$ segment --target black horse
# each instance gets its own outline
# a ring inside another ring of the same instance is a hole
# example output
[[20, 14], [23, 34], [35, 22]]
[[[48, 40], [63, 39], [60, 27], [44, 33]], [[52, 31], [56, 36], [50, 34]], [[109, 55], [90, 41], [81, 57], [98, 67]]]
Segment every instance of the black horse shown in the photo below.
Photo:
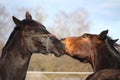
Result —
[[13, 20], [16, 25], [16, 26], [10, 36], [7, 42], [2, 51], [2, 55], [0, 59], [0, 80], [25, 80], [26, 74], [28, 67], [29, 63], [32, 53], [41, 53], [47, 55], [49, 53], [54, 53], [55, 56], [59, 57], [63, 55], [64, 53], [64, 47], [63, 45], [56, 37], [46, 30], [45, 26], [44, 26], [36, 21], [32, 20], [32, 18], [28, 11], [27, 13], [26, 11], [26, 19], [25, 19], [21, 21], [14, 17], [13, 16]]
[[119, 39], [114, 40], [110, 38], [107, 34], [108, 34], [108, 30], [104, 30], [106, 31], [102, 31], [100, 34], [96, 35], [98, 34], [88, 34], [88, 33], [81, 35], [83, 36], [75, 37], [69, 37], [62, 40], [63, 44], [64, 43], [66, 51], [66, 54], [84, 63], [90, 63], [91, 67], [92, 66], [94, 74], [90, 75], [87, 79], [88, 80], [120, 80], [120, 53], [118, 47], [119, 49], [119, 45], [115, 42]]

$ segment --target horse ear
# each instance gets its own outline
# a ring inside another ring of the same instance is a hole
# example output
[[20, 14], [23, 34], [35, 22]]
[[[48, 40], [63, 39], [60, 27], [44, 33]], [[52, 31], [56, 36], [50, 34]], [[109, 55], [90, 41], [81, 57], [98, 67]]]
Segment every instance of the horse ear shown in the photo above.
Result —
[[26, 13], [26, 19], [31, 20], [32, 20], [32, 17], [28, 11]]
[[114, 43], [118, 41], [120, 39], [114, 39], [113, 41]]
[[23, 26], [22, 25], [22, 22], [20, 20], [13, 16], [14, 17], [12, 17], [15, 24], [19, 27]]
[[99, 35], [99, 38], [103, 40], [105, 40], [107, 36], [108, 32], [108, 30], [104, 30], [106, 31], [102, 31]]

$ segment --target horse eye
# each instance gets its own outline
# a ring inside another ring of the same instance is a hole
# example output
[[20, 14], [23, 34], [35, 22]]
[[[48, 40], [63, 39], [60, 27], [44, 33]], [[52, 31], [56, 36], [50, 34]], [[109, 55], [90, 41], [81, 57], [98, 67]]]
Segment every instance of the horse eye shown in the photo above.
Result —
[[86, 36], [82, 36], [82, 38], [86, 38]]

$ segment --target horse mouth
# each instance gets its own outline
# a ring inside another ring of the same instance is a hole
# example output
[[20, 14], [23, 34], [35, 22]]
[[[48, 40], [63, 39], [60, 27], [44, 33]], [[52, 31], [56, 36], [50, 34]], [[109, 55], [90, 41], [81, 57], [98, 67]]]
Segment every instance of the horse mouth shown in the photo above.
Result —
[[53, 54], [57, 57], [59, 57], [65, 54], [64, 50], [59, 51], [57, 50], [53, 50], [52, 54]]
[[57, 57], [60, 57], [64, 54], [53, 54]]
[[60, 57], [64, 54], [58, 54], [51, 52], [50, 53], [46, 53], [43, 55], [53, 55], [57, 57]]
[[63, 55], [64, 55], [64, 51], [60, 51], [60, 52], [56, 50], [55, 50], [51, 52], [41, 52], [42, 54], [47, 55], [53, 55], [57, 57], [59, 57]]
[[65, 54], [63, 53], [65, 52], [54, 52], [53, 54], [57, 57], [59, 57]]

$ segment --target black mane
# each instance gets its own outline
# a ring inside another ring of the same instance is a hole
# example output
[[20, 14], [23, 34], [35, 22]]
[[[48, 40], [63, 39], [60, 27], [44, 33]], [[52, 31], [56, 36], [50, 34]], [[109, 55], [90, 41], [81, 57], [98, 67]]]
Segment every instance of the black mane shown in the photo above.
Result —
[[114, 57], [115, 55], [117, 59], [118, 58], [120, 64], [120, 53], [118, 49], [116, 48], [118, 48], [118, 44], [115, 42], [119, 39], [114, 40], [110, 37], [107, 37], [105, 41], [107, 43], [105, 44], [109, 46], [107, 46], [110, 51], [114, 54]]
[[7, 47], [10, 43], [12, 39], [13, 39], [16, 32], [16, 31], [20, 30], [20, 28], [16, 26], [13, 30], [8, 39], [5, 45], [2, 50], [2, 54], [1, 57], [3, 57], [4, 56], [6, 52], [5, 52], [8, 47]]

